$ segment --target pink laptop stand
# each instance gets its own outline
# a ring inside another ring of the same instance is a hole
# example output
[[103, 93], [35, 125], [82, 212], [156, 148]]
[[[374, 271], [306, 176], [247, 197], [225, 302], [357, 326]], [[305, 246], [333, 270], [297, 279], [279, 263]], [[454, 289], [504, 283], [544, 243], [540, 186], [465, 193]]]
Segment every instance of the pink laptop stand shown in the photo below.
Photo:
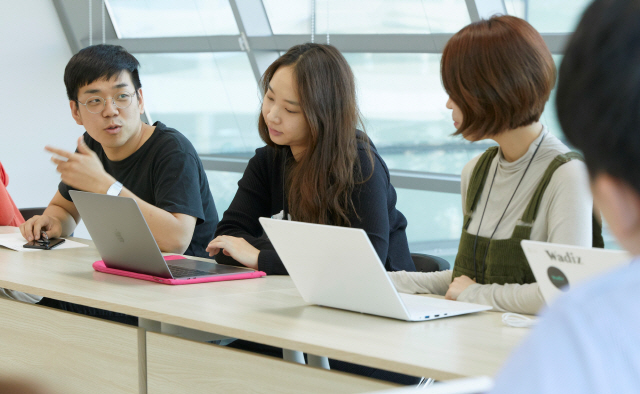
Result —
[[[171, 285], [177, 285], [201, 283], [234, 280], [256, 278], [266, 276], [266, 273], [261, 271], [253, 271], [245, 273], [241, 273], [232, 275], [225, 275], [188, 279], [171, 279], [158, 277], [150, 275], [110, 268], [107, 267], [102, 260], [93, 263], [93, 267], [95, 271], [111, 274], [123, 276]], [[186, 259], [186, 257], [177, 255], [165, 256], [165, 261]]]

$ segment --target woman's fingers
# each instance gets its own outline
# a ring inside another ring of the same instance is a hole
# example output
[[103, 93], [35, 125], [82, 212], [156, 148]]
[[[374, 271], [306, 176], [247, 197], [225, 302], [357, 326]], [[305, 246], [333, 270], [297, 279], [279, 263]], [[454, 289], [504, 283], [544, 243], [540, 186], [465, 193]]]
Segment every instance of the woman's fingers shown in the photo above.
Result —
[[219, 253], [222, 248], [225, 255], [230, 256], [227, 249], [230, 245], [228, 238], [225, 236], [218, 236], [211, 241], [205, 250], [210, 253], [209, 254], [210, 257], [215, 255]]

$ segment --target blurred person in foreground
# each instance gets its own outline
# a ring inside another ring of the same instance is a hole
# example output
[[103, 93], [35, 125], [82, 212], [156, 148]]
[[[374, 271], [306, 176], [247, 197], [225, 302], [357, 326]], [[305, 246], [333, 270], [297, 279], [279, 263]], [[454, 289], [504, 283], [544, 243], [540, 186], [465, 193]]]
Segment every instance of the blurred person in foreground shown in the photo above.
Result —
[[594, 198], [619, 243], [635, 257], [630, 264], [587, 283], [558, 299], [549, 310], [544, 312], [540, 322], [523, 344], [513, 355], [497, 378], [493, 393], [637, 393], [640, 389], [640, 309], [637, 304], [640, 294], [640, 129], [640, 0], [596, 0], [585, 12], [569, 44], [560, 69], [556, 103], [559, 120], [567, 139], [583, 152], [590, 175]]

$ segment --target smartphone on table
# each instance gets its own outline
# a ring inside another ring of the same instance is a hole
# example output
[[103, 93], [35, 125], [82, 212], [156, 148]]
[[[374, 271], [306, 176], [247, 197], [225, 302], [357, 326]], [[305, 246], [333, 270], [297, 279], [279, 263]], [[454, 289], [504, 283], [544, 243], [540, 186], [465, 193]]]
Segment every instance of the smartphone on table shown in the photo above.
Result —
[[41, 249], [48, 250], [52, 249], [61, 244], [65, 242], [65, 239], [60, 238], [56, 239], [49, 239], [45, 232], [41, 232], [41, 239], [37, 240], [30, 241], [23, 245], [24, 248]]

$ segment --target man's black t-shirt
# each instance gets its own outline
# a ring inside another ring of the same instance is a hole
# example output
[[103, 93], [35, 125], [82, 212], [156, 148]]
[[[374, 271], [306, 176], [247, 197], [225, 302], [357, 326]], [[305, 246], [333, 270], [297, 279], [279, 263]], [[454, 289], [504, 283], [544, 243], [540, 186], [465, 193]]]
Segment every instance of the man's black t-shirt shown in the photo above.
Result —
[[[101, 145], [85, 132], [84, 139], [89, 148], [97, 154], [106, 171], [138, 197], [150, 204], [169, 212], [185, 214], [197, 218], [196, 224], [191, 242], [184, 254], [208, 258], [206, 247], [213, 237], [218, 221], [218, 216], [203, 165], [194, 148], [187, 138], [176, 130], [168, 127], [160, 122], [156, 122], [153, 134], [139, 149], [130, 156], [120, 161], [112, 161], [108, 159]], [[59, 191], [65, 199], [72, 201], [68, 190], [75, 190], [62, 182], [59, 185]]]

